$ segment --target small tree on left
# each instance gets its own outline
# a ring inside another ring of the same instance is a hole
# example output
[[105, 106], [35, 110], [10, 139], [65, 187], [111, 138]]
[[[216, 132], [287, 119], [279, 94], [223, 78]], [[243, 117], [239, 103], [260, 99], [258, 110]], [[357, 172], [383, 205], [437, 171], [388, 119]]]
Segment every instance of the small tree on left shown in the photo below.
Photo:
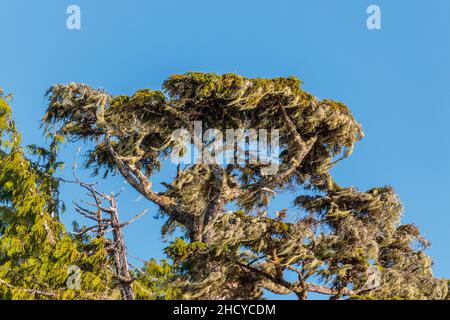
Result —
[[[21, 138], [12, 119], [9, 103], [10, 97], [4, 95], [0, 89], [0, 299], [102, 299], [108, 294], [108, 283], [104, 265], [108, 261], [103, 238], [92, 239], [89, 244], [91, 251], [83, 250], [79, 243], [65, 231], [63, 224], [59, 221], [57, 212], [60, 208], [58, 199], [55, 199], [55, 180], [52, 168], [55, 163], [53, 157], [46, 157], [44, 167], [37, 165], [28, 159], [21, 143]], [[68, 286], [69, 277], [75, 277], [73, 284]], [[80, 270], [79, 274], [70, 274], [75, 270]]]
[[[144, 261], [142, 269], [131, 265], [134, 270], [129, 270], [124, 239], [122, 229], [146, 212], [144, 212], [128, 221], [121, 223], [119, 219], [116, 199], [114, 194], [108, 194], [97, 191], [92, 184], [83, 182], [74, 174], [76, 181], [70, 181], [56, 177], [55, 173], [63, 163], [58, 161], [59, 146], [62, 141], [62, 136], [55, 133], [48, 133], [50, 144], [45, 148], [35, 145], [22, 148], [21, 138], [13, 120], [10, 105], [10, 96], [5, 96], [0, 87], [0, 300], [41, 299], [167, 299], [178, 297], [179, 292], [168, 284], [174, 276], [172, 268], [166, 260], [159, 264], [154, 260]], [[75, 183], [95, 199], [92, 211], [74, 202], [75, 211], [97, 223], [90, 227], [74, 224], [75, 233], [69, 233], [60, 220], [60, 215], [65, 209], [63, 202], [59, 198], [60, 181]], [[105, 201], [109, 204], [106, 208], [101, 205]], [[111, 231], [112, 237], [106, 236]]]

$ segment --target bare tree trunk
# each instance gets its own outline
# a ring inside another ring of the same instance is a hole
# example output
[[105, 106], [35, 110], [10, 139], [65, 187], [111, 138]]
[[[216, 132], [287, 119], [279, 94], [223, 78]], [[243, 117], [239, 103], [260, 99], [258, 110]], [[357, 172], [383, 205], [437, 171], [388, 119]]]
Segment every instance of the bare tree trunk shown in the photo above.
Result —
[[[89, 191], [88, 195], [95, 201], [86, 203], [94, 209], [85, 208], [74, 201], [75, 210], [83, 216], [96, 222], [96, 225], [88, 228], [82, 232], [94, 231], [98, 237], [104, 237], [106, 232], [111, 231], [113, 237], [112, 242], [107, 248], [108, 253], [112, 255], [115, 271], [114, 277], [118, 286], [122, 300], [134, 300], [135, 298], [133, 287], [132, 285], [135, 279], [130, 275], [129, 265], [123, 230], [127, 226], [145, 214], [147, 210], [143, 211], [129, 220], [123, 223], [120, 222], [119, 213], [116, 197], [115, 193], [108, 194], [97, 191], [94, 187], [95, 184], [85, 183], [78, 178], [75, 171], [76, 167], [75, 162], [73, 172], [77, 184]], [[109, 207], [103, 206], [104, 201], [108, 203]]]
[[120, 223], [116, 201], [115, 201], [114, 197], [111, 197], [111, 222], [113, 237], [113, 252], [114, 262], [116, 270], [120, 292], [123, 300], [134, 300], [134, 293], [132, 285], [133, 279], [130, 274], [128, 264], [125, 242], [123, 234], [123, 227]]

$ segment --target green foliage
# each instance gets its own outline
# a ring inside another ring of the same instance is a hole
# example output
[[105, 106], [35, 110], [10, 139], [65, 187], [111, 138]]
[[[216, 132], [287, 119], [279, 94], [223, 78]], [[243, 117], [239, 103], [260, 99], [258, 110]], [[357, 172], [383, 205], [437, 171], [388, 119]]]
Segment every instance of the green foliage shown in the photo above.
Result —
[[[170, 274], [171, 285], [178, 287], [186, 299], [259, 299], [265, 289], [280, 294], [294, 293], [301, 299], [305, 299], [308, 292], [318, 292], [335, 298], [368, 299], [444, 299], [449, 294], [447, 281], [433, 277], [430, 258], [424, 253], [428, 243], [413, 224], [401, 225], [403, 205], [391, 187], [375, 188], [364, 192], [352, 187], [340, 187], [333, 178], [329, 170], [343, 159], [351, 155], [355, 145], [364, 136], [361, 127], [345, 104], [327, 99], [321, 101], [301, 88], [301, 81], [295, 77], [269, 79], [247, 78], [234, 74], [221, 75], [191, 72], [183, 75], [174, 75], [164, 82], [162, 91], [140, 90], [131, 96], [113, 96], [83, 84], [56, 85], [49, 89], [49, 106], [43, 121], [45, 125], [71, 141], [82, 139], [93, 143], [85, 164], [97, 173], [101, 171], [119, 173], [148, 200], [156, 204], [167, 219], [163, 232], [179, 228], [185, 232], [185, 240], [177, 238], [165, 251], [175, 265], [159, 274]], [[175, 179], [165, 182], [166, 191], [156, 192], [152, 190], [151, 178], [174, 147], [181, 143], [172, 137], [173, 130], [183, 128], [193, 132], [193, 121], [202, 121], [204, 128], [232, 129], [280, 129], [280, 165], [276, 176], [266, 176], [264, 164], [229, 165], [223, 169], [217, 165], [199, 164], [179, 167]], [[296, 194], [295, 209], [272, 213], [268, 205], [276, 195], [287, 190]], [[287, 270], [298, 274], [298, 279], [292, 281], [285, 278]], [[379, 283], [371, 287], [374, 273], [379, 276]], [[234, 205], [234, 212], [226, 211], [228, 205]], [[151, 263], [153, 272], [158, 269]]]
[[167, 260], [163, 260], [159, 264], [154, 258], [145, 263], [145, 265], [137, 275], [137, 279], [134, 286], [136, 294], [136, 299], [168, 300], [181, 299], [182, 295], [181, 291], [178, 287], [173, 285], [174, 280], [178, 276], [172, 265]]
[[207, 248], [207, 244], [202, 242], [197, 241], [188, 243], [181, 238], [176, 238], [165, 250], [165, 252], [169, 258], [173, 260], [176, 266], [180, 261], [185, 260], [189, 256], [193, 255], [199, 251], [206, 250]]
[[[53, 195], [48, 185], [49, 181], [26, 157], [20, 143], [20, 136], [11, 117], [11, 110], [5, 98], [0, 95], [0, 135], [3, 148], [0, 151], [0, 197], [2, 206], [0, 208], [0, 225], [2, 226], [0, 236], [0, 297], [4, 299], [61, 299], [84, 298], [98, 298], [105, 289], [105, 279], [101, 266], [105, 260], [101, 255], [102, 250], [97, 248], [92, 255], [79, 251], [71, 237], [66, 234], [64, 227], [52, 213]], [[66, 284], [69, 275], [68, 270], [71, 265], [86, 266], [82, 270], [81, 288], [77, 290], [69, 289]]]

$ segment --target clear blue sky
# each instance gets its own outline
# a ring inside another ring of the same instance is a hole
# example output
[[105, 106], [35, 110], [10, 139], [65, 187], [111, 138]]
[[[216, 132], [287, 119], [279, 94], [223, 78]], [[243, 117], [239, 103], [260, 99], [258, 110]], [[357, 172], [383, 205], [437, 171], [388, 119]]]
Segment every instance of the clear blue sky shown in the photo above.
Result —
[[[346, 102], [364, 127], [366, 138], [357, 145], [353, 155], [333, 169], [336, 179], [343, 185], [353, 185], [363, 190], [387, 184], [394, 186], [405, 204], [404, 222], [415, 222], [433, 245], [429, 252], [435, 260], [435, 275], [450, 277], [450, 122], [450, 2], [446, 0], [363, 0], [341, 1], [326, 0], [258, 1], [161, 1], [141, 0], [119, 1], [93, 0], [51, 1], [0, 0], [0, 87], [13, 94], [14, 117], [23, 133], [24, 143], [43, 143], [39, 122], [45, 109], [44, 93], [51, 84], [77, 81], [104, 88], [114, 94], [130, 94], [142, 87], [159, 88], [163, 80], [173, 73], [196, 71], [223, 73], [234, 72], [250, 77], [273, 77], [295, 75], [305, 82], [304, 88], [321, 98], [329, 98]], [[130, 253], [142, 258], [161, 257], [162, 244], [159, 231], [162, 222], [152, 219], [156, 209], [150, 205], [152, 213], [130, 227], [127, 232]], [[128, 187], [122, 201], [123, 217], [130, 217], [148, 204]], [[382, 12], [382, 30], [369, 31], [366, 26], [366, 8], [371, 4], [380, 5]], [[82, 12], [82, 29], [70, 31], [66, 27], [66, 8], [71, 4], [79, 5]], [[65, 186], [63, 192], [64, 199], [81, 198], [81, 192], [73, 186]], [[105, 191], [120, 188], [121, 178], [103, 185]], [[63, 155], [70, 167], [74, 153], [74, 147], [65, 149]], [[171, 169], [166, 169], [158, 176], [163, 178], [172, 175]], [[67, 211], [65, 222], [75, 219], [72, 210]]]

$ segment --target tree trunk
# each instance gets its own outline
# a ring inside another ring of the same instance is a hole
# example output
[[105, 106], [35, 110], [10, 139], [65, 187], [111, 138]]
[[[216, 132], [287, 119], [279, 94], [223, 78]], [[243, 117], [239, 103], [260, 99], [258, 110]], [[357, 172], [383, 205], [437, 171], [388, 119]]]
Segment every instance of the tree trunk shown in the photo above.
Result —
[[113, 235], [113, 242], [114, 262], [116, 270], [119, 286], [120, 293], [123, 300], [134, 300], [134, 293], [132, 285], [133, 280], [129, 272], [127, 256], [125, 243], [123, 233], [122, 227], [119, 220], [117, 206], [113, 199], [113, 204], [111, 214], [111, 223]]

